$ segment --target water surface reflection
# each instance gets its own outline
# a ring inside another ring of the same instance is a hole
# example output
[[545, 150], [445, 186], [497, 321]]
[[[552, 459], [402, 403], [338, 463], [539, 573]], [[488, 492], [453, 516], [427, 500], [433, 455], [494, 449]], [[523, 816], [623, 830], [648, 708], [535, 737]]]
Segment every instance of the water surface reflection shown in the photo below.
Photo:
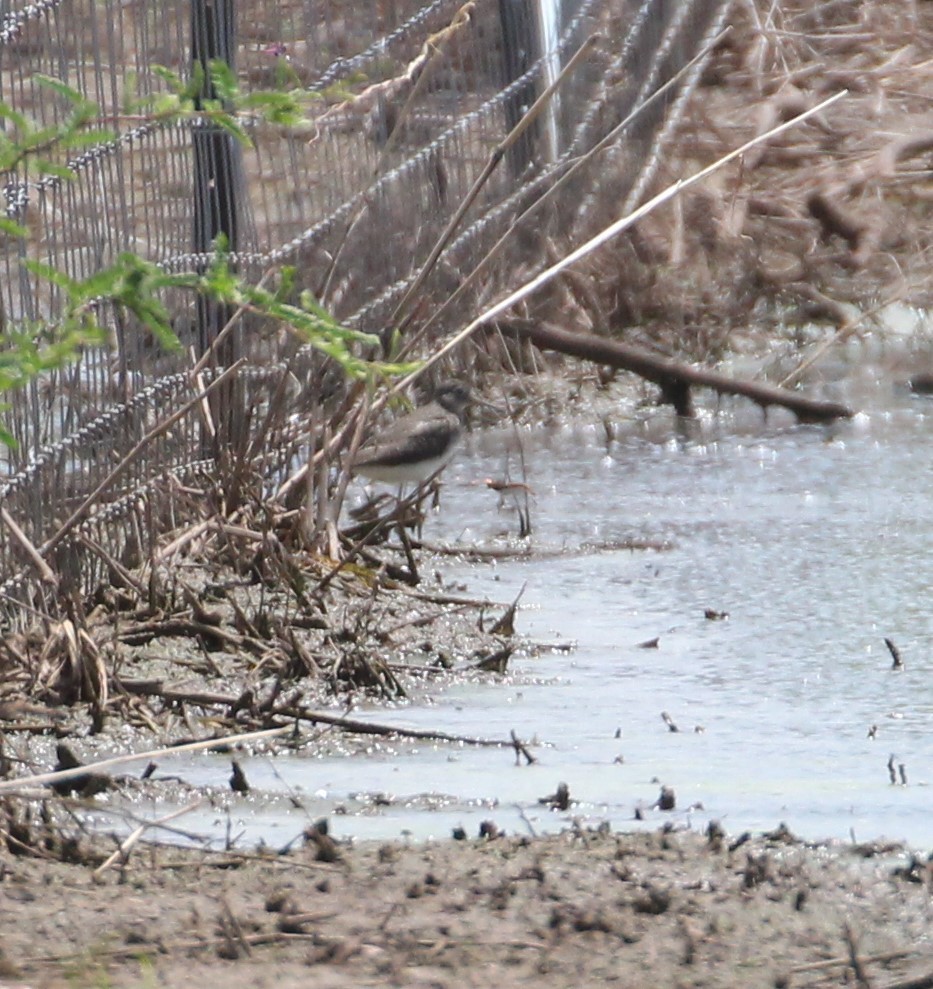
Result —
[[[550, 549], [648, 538], [671, 543], [668, 551], [606, 551], [502, 560], [494, 565], [444, 561], [444, 576], [475, 595], [508, 602], [527, 584], [518, 629], [534, 640], [573, 639], [576, 651], [515, 659], [511, 675], [499, 684], [461, 684], [443, 691], [431, 703], [364, 713], [377, 720], [471, 735], [507, 736], [510, 730], [541, 742], [535, 767], [516, 767], [511, 751], [376, 743], [355, 758], [299, 758], [245, 761], [253, 786], [300, 793], [310, 816], [342, 807], [351, 813], [331, 819], [336, 833], [370, 837], [446, 835], [460, 823], [472, 834], [489, 817], [508, 830], [557, 830], [574, 816], [629, 826], [636, 806], [650, 806], [662, 783], [675, 787], [679, 818], [700, 826], [715, 816], [731, 831], [773, 828], [781, 820], [805, 837], [903, 838], [920, 847], [933, 846], [928, 781], [933, 753], [933, 680], [929, 672], [933, 530], [931, 405], [883, 391], [869, 412], [831, 430], [721, 417], [691, 443], [633, 428], [607, 444], [603, 427], [522, 433], [534, 499], [535, 545]], [[478, 481], [501, 470], [514, 435], [504, 431], [473, 437], [447, 473], [443, 512], [429, 522], [427, 537], [452, 544], [490, 544], [517, 524]], [[264, 801], [255, 816], [236, 808], [237, 825], [275, 841], [301, 828], [286, 802]], [[568, 815], [551, 812], [536, 803], [563, 779], [579, 802]], [[886, 765], [891, 754], [905, 766], [909, 786], [891, 786]], [[893, 673], [884, 636], [898, 643], [907, 669]], [[202, 757], [187, 769], [216, 779], [215, 757]], [[673, 734], [660, 718], [666, 710], [682, 730]], [[705, 609], [728, 613], [728, 620], [708, 621]], [[649, 811], [648, 824], [654, 828], [666, 816]], [[389, 795], [388, 806], [372, 799], [377, 792]], [[658, 636], [658, 649], [638, 648]]]

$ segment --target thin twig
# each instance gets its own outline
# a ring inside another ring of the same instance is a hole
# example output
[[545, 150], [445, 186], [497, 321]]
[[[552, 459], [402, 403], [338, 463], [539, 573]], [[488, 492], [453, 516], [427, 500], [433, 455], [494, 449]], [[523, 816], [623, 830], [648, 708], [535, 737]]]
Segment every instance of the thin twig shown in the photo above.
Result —
[[858, 314], [845, 322], [836, 332], [833, 336], [821, 344], [779, 383], [779, 387], [785, 388], [793, 384], [832, 347], [848, 338], [865, 320], [877, 314], [898, 301], [903, 294], [899, 292], [867, 310]]
[[484, 167], [442, 232], [418, 274], [405, 293], [390, 318], [390, 322], [400, 333], [412, 318], [413, 313], [400, 323], [399, 318], [409, 302], [421, 288], [463, 217], [475, 200], [493, 172], [510, 148], [518, 141], [541, 114], [557, 90], [595, 46], [599, 35], [591, 35], [581, 45], [555, 80], [546, 88], [500, 144], [493, 149]]
[[873, 989], [872, 984], [858, 955], [858, 948], [855, 936], [850, 925], [846, 923], [843, 929], [844, 937], [847, 945], [849, 956], [849, 960], [860, 989]]
[[204, 803], [203, 797], [160, 818], [140, 824], [120, 845], [91, 875], [96, 878], [109, 868], [118, 859], [125, 859], [126, 855], [135, 845], [146, 831], [152, 828], [158, 827], [170, 821], [186, 814], [196, 809]]
[[[319, 934], [315, 933], [302, 934], [279, 932], [269, 932], [256, 934], [243, 934], [243, 941], [247, 944], [253, 946], [285, 943], [289, 941], [313, 941], [319, 938]], [[201, 939], [184, 942], [173, 942], [170, 946], [173, 951], [180, 955], [195, 951], [215, 948], [226, 945], [230, 939], [224, 938]], [[84, 948], [81, 952], [30, 957], [24, 960], [24, 964], [30, 965], [55, 963], [62, 964], [78, 959], [86, 959], [88, 951]], [[94, 950], [95, 956], [106, 957], [113, 960], [138, 957], [140, 953], [140, 946], [136, 945], [108, 948], [97, 945]]]

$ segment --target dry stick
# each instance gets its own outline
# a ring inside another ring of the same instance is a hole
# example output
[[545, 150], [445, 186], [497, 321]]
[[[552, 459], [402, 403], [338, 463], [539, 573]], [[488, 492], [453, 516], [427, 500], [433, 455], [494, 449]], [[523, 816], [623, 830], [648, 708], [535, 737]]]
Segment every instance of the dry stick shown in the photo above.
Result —
[[56, 574], [43, 558], [32, 542], [11, 516], [6, 508], [2, 507], [0, 511], [0, 516], [30, 560], [38, 572], [41, 580], [57, 588], [59, 582]]
[[167, 431], [202, 401], [204, 397], [229, 377], [236, 373], [244, 362], [241, 358], [208, 385], [205, 389], [184, 405], [181, 409], [146, 433], [141, 439], [87, 497], [56, 533], [39, 548], [38, 553], [46, 555], [63, 541], [66, 536], [83, 517], [101, 494], [116, 481], [119, 477], [153, 440]]
[[128, 587], [132, 587], [141, 598], [145, 598], [147, 592], [143, 582], [139, 580], [125, 567], [109, 553], [98, 543], [90, 538], [86, 533], [79, 533], [77, 538], [81, 544], [93, 554], [97, 556], [116, 574], [123, 580]]
[[158, 827], [170, 821], [186, 814], [196, 809], [204, 803], [203, 797], [164, 816], [152, 821], [148, 821], [138, 826], [120, 845], [91, 875], [95, 878], [99, 876], [120, 858], [125, 858], [126, 854], [132, 849], [146, 831], [151, 828]]
[[901, 298], [901, 293], [899, 292], [874, 306], [846, 321], [829, 340], [824, 342], [808, 357], [804, 360], [779, 383], [779, 387], [785, 388], [797, 381], [803, 373], [819, 360], [831, 347], [844, 340], [865, 320], [881, 311]]
[[100, 770], [135, 761], [155, 759], [178, 753], [200, 751], [222, 745], [233, 745], [278, 737], [294, 731], [294, 727], [289, 725], [275, 728], [219, 737], [115, 757], [69, 769], [51, 772], [10, 780], [0, 780], [0, 793], [12, 791], [28, 786], [63, 781], [88, 773], [96, 773]]
[[[301, 934], [281, 932], [271, 932], [255, 934], [243, 934], [243, 940], [250, 945], [257, 946], [295, 941], [307, 942], [320, 940], [320, 934], [316, 932]], [[179, 955], [201, 950], [214, 949], [228, 945], [230, 938], [223, 936], [206, 940], [202, 939], [184, 942], [172, 942], [165, 947]], [[140, 945], [134, 945], [111, 948], [95, 945], [94, 952], [95, 958], [102, 957], [113, 960], [138, 958], [141, 952]], [[77, 952], [56, 955], [34, 956], [24, 959], [25, 965], [52, 964], [64, 964], [74, 960], [87, 960], [87, 948]], [[289, 863], [292, 868], [295, 863]]]
[[506, 137], [491, 153], [483, 169], [447, 224], [418, 274], [398, 304], [389, 321], [399, 332], [403, 331], [413, 317], [413, 312], [400, 322], [399, 317], [411, 299], [424, 283], [466, 212], [477, 198], [482, 188], [507, 152], [539, 117], [557, 90], [593, 48], [599, 36], [592, 35], [584, 41], [558, 76], [541, 94]]
[[[815, 972], [835, 967], [843, 967], [850, 964], [850, 960], [848, 956], [795, 965], [789, 969], [790, 974], [802, 974], [808, 972]], [[886, 963], [908, 957], [917, 953], [915, 949], [902, 949], [866, 956], [862, 959], [864, 963]]]
[[[190, 373], [191, 378], [198, 388], [204, 389], [202, 372], [220, 345], [232, 331], [234, 327], [246, 311], [251, 308], [251, 302], [243, 301], [234, 312], [212, 341], [200, 358], [193, 364]], [[201, 409], [205, 424], [212, 439], [216, 437], [216, 430], [210, 408], [206, 400], [206, 389], [201, 397]], [[276, 269], [270, 268], [265, 271], [257, 284], [257, 288], [261, 288]]]
[[245, 939], [242, 927], [232, 910], [226, 897], [221, 897], [221, 926], [227, 942], [232, 948], [234, 944], [239, 944], [247, 956], [252, 956], [252, 950], [249, 944]]
[[847, 90], [842, 90], [811, 108], [753, 138], [688, 178], [679, 180], [627, 215], [614, 222], [581, 246], [483, 312], [425, 361], [423, 367], [404, 378], [397, 388], [403, 388], [474, 334], [477, 329], [531, 295], [551, 281], [564, 270], [590, 254], [607, 242], [632, 226], [659, 206], [669, 201], [751, 149], [816, 115], [847, 95]]
[[[315, 453], [310, 463], [304, 464], [282, 483], [275, 495], [274, 500], [279, 501], [284, 500], [296, 485], [302, 483], [307, 476], [309, 467], [312, 469], [322, 462], [330, 459], [336, 451], [344, 445], [347, 435], [360, 427], [358, 420], [360, 409], [351, 409], [338, 430], [328, 443], [320, 450]], [[374, 409], [381, 406], [373, 405]]]
[[[481, 747], [502, 747], [511, 743], [501, 740], [477, 738], [424, 729], [407, 729], [376, 722], [363, 721], [317, 711], [293, 705], [271, 708], [268, 716], [328, 725], [358, 734], [385, 736], [396, 736], [421, 740], [453, 742], [475, 745]], [[129, 693], [147, 696], [156, 695], [168, 701], [182, 701], [204, 706], [231, 707], [240, 698], [236, 695], [186, 691], [163, 686], [161, 680], [122, 680], [120, 686]], [[190, 744], [200, 749], [235, 742], [241, 738], [264, 737], [261, 731], [250, 735], [219, 738]], [[187, 746], [178, 746], [127, 758], [153, 757], [164, 754], [187, 750]], [[105, 763], [83, 766], [78, 772], [91, 772]], [[294, 730], [294, 725], [269, 730], [276, 734]], [[18, 782], [33, 783], [33, 779], [29, 778]], [[5, 789], [4, 784], [0, 781], [0, 793]]]
[[245, 463], [251, 463], [258, 456], [266, 442], [266, 438], [272, 428], [273, 424], [278, 417], [284, 403], [286, 387], [289, 377], [295, 377], [286, 366], [277, 383], [274, 391], [269, 401], [267, 411], [259, 428], [249, 444], [244, 457]]
[[872, 989], [872, 984], [858, 955], [858, 948], [855, 935], [847, 921], [844, 926], [843, 931], [849, 954], [850, 963], [860, 989]]
[[153, 563], [161, 563], [173, 555], [189, 543], [196, 539], [215, 524], [213, 519], [206, 519], [189, 527], [166, 546], [152, 557]]
[[525, 757], [527, 766], [535, 763], [536, 759], [530, 752], [525, 744], [517, 735], [513, 728], [510, 732], [512, 746], [515, 750], [516, 760], [516, 765], [520, 764], [520, 755]]
[[[459, 8], [448, 26], [430, 37], [434, 51], [421, 68], [410, 93], [404, 104], [394, 127], [385, 144], [373, 169], [371, 178], [375, 179], [381, 171], [388, 154], [397, 142], [397, 138], [416, 98], [425, 86], [433, 68], [443, 57], [447, 43], [459, 30], [469, 23], [474, 5], [469, 1]], [[352, 231], [358, 223], [366, 208], [365, 189], [356, 196], [360, 202], [356, 211], [345, 227], [341, 241], [328, 268], [322, 288], [318, 295], [322, 301], [328, 296], [334, 275]], [[414, 63], [410, 63], [405, 72], [410, 72]]]
[[460, 284], [448, 299], [444, 301], [425, 323], [419, 326], [417, 337], [422, 337], [429, 327], [463, 295], [507, 243], [518, 226], [529, 218], [581, 169], [600, 153], [640, 116], [680, 81], [695, 64], [707, 56], [732, 28], [726, 28], [690, 62], [634, 109], [587, 152], [575, 160], [571, 167], [558, 178], [556, 182], [526, 209], [512, 221], [508, 228]]
[[[191, 371], [191, 377], [192, 381], [197, 388], [202, 391], [202, 396], [200, 402], [200, 410], [204, 424], [209, 436], [212, 441], [216, 439], [217, 433], [212, 413], [206, 396], [203, 373], [200, 371]], [[192, 347], [191, 355], [193, 358], [194, 354]]]
[[381, 736], [396, 736], [421, 740], [459, 743], [483, 747], [506, 747], [509, 743], [503, 740], [477, 738], [469, 736], [454, 735], [446, 732], [421, 729], [405, 729], [390, 725], [363, 721], [311, 711], [298, 707], [287, 706], [273, 709], [272, 715], [298, 720], [331, 725], [359, 734], [367, 734]]
[[[352, 464], [363, 437], [363, 431], [373, 410], [380, 410], [387, 400], [387, 396], [380, 402], [370, 403], [368, 393], [364, 393], [364, 398], [362, 404], [358, 405], [356, 410], [355, 425], [347, 452], [347, 462]], [[327, 506], [328, 515], [325, 524], [333, 523], [343, 503], [350, 480], [350, 471], [344, 471], [338, 482], [334, 495]], [[333, 551], [332, 555], [336, 556], [337, 544], [336, 524], [333, 524], [328, 534], [335, 544], [329, 548]], [[325, 474], [330, 454], [319, 461], [321, 474]], [[333, 450], [332, 444], [324, 447], [324, 451]], [[338, 512], [334, 513], [333, 506], [338, 506]]]

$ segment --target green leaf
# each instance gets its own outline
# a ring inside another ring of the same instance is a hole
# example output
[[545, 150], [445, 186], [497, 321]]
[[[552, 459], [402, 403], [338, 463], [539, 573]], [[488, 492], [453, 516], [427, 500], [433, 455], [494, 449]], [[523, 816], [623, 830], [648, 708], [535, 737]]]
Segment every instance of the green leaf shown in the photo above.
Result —
[[232, 103], [235, 99], [239, 92], [238, 80], [230, 65], [221, 59], [215, 59], [210, 61], [209, 72], [213, 91], [220, 100]]
[[18, 130], [27, 133], [35, 129], [35, 124], [25, 115], [15, 110], [5, 103], [0, 102], [0, 119], [5, 119], [13, 123]]
[[74, 292], [79, 283], [64, 272], [40, 261], [24, 258], [21, 262], [26, 269], [37, 276], [53, 283], [70, 294]]
[[214, 110], [206, 114], [207, 118], [215, 125], [231, 134], [232, 136], [245, 146], [252, 147], [252, 140], [236, 119], [227, 112], [220, 110]]
[[82, 110], [89, 106], [96, 108], [81, 92], [65, 84], [62, 80], [36, 72], [32, 78], [42, 87], [50, 89]]
[[70, 168], [66, 166], [57, 164], [47, 161], [37, 161], [36, 167], [39, 174], [48, 175], [65, 180], [70, 180], [76, 177], [76, 173]]
[[28, 236], [28, 229], [12, 220], [4, 217], [0, 217], [0, 231], [8, 236], [19, 238]]
[[168, 86], [170, 90], [178, 94], [184, 90], [185, 84], [180, 75], [164, 66], [156, 64], [152, 66], [152, 72]]

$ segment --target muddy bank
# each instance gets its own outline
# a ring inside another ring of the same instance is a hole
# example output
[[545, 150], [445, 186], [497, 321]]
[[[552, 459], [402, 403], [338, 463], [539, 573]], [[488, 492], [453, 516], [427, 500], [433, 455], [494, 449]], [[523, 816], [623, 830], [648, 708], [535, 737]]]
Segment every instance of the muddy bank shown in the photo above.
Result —
[[686, 832], [629, 835], [575, 831], [548, 838], [511, 837], [403, 847], [396, 844], [341, 847], [313, 841], [286, 856], [194, 853], [155, 847], [134, 851], [124, 868], [117, 864], [94, 876], [91, 868], [23, 857], [6, 859], [1, 870], [0, 913], [5, 918], [1, 983], [42, 987], [105, 985], [183, 987], [198, 985], [302, 987], [356, 985], [507, 986], [533, 984], [564, 986], [609, 982], [671, 986], [808, 986], [846, 984], [916, 987], [933, 984], [933, 947], [929, 939], [933, 909], [930, 865], [894, 848], [805, 846], [782, 830], [750, 841]]

